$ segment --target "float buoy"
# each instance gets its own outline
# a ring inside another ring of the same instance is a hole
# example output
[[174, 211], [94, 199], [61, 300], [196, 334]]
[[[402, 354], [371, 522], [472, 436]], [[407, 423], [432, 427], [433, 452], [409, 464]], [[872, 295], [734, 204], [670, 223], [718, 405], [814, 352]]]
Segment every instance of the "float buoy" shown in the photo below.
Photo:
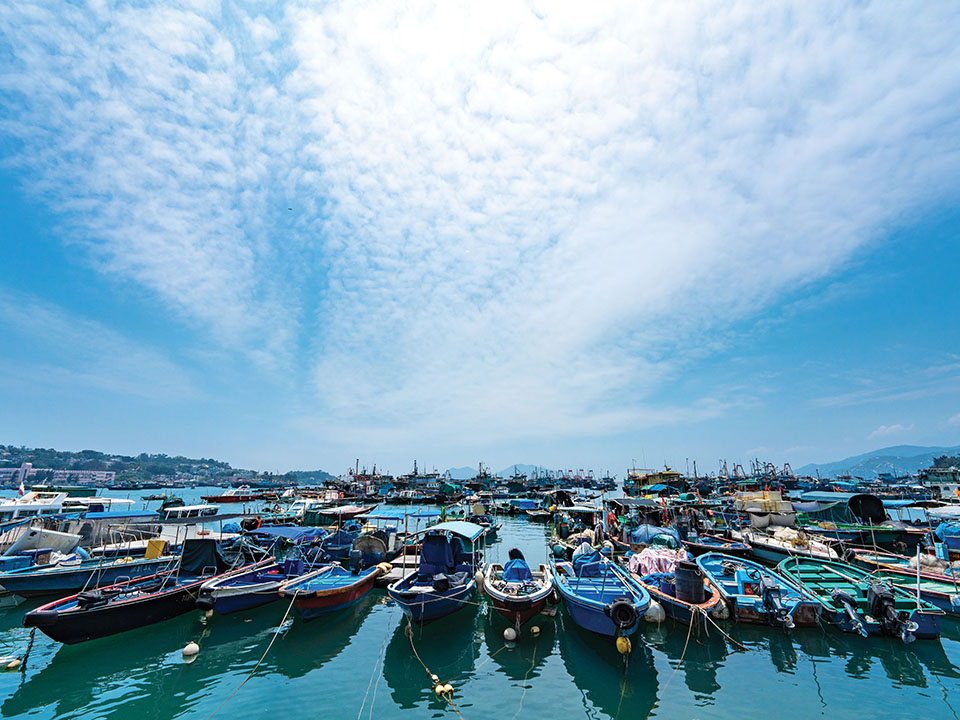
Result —
[[15, 658], [6, 664], [5, 667], [8, 670], [13, 670], [19, 667], [21, 663], [21, 660]]
[[478, 569], [475, 574], [475, 580], [478, 591], [482, 593], [484, 585], [484, 577], [483, 573]]
[[452, 685], [448, 683], [443, 686], [444, 693], [448, 695], [452, 694], [454, 690], [453, 686]]
[[516, 640], [518, 635], [516, 630], [512, 627], [506, 628], [503, 633], [503, 636], [506, 641], [511, 642]]
[[532, 636], [537, 637], [540, 633], [540, 627], [535, 625], [530, 628], [530, 632]]
[[182, 653], [184, 657], [190, 657], [194, 656], [198, 654], [200, 650], [199, 646], [196, 642], [192, 642], [192, 641], [183, 648]]
[[439, 677], [436, 675], [434, 674], [430, 676], [432, 681], [435, 685], [439, 684]]
[[630, 639], [625, 636], [619, 636], [616, 640], [616, 645], [618, 652], [622, 655], [626, 655], [630, 653], [632, 649], [632, 645]]
[[665, 612], [662, 606], [656, 600], [651, 600], [649, 607], [644, 614], [644, 618], [647, 622], [659, 624], [663, 622], [665, 618]]
[[439, 697], [443, 695], [444, 691], [444, 685], [442, 684], [437, 684], [434, 689], [435, 694]]

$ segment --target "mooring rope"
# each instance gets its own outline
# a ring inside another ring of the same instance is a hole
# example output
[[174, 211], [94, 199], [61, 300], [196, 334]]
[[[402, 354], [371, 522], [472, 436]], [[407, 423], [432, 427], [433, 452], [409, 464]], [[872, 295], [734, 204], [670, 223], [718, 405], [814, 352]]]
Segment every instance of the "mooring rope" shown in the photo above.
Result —
[[[438, 676], [431, 672], [420, 656], [414, 644], [412, 623], [408, 617], [408, 624], [405, 632], [410, 643], [413, 653], [424, 669], [434, 686], [439, 683]], [[465, 720], [459, 710], [457, 706], [452, 700], [449, 693], [443, 691], [440, 695], [449, 705], [461, 720]]]
[[281, 621], [262, 655], [255, 665], [241, 683], [234, 690], [208, 718], [210, 720], [226, 705], [253, 676], [266, 657], [283, 628], [295, 601], [298, 591], [294, 591], [291, 601]]

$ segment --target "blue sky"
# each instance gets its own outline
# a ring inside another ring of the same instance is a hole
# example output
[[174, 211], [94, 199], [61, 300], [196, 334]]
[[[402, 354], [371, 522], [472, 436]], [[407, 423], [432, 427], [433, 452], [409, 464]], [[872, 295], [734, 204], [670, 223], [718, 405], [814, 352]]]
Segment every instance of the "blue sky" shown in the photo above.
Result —
[[960, 66], [956, 14], [941, 4], [721, 3], [704, 5], [533, 3], [414, 4], [399, 10], [366, 3], [22, 4], [0, 8], [0, 338], [0, 441], [14, 444], [213, 456], [259, 469], [344, 468], [357, 457], [401, 473], [415, 457], [430, 465], [535, 463], [622, 471], [632, 460], [716, 469], [717, 460], [825, 461], [892, 444], [960, 444], [959, 266]]

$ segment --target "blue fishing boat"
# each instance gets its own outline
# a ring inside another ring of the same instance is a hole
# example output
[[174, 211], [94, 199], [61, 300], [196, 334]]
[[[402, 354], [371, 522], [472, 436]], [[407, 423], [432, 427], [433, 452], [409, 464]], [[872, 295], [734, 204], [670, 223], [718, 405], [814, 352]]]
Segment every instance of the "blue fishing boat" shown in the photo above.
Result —
[[422, 532], [419, 568], [388, 587], [388, 594], [412, 620], [422, 624], [459, 610], [473, 595], [476, 589], [475, 574], [480, 564], [481, 556], [479, 545], [486, 529], [481, 526], [463, 521], [450, 521], [433, 526]]
[[62, 596], [123, 581], [152, 575], [177, 562], [176, 556], [162, 556], [150, 559], [126, 557], [117, 559], [103, 558], [59, 562], [12, 570], [0, 574], [0, 585], [8, 591], [26, 598], [56, 595]]
[[201, 586], [196, 603], [197, 607], [204, 610], [214, 610], [222, 615], [262, 606], [279, 599], [278, 591], [284, 583], [299, 578], [316, 566], [307, 566], [302, 559], [289, 558], [280, 563], [276, 562], [242, 572], [209, 580]]
[[787, 630], [797, 626], [811, 626], [817, 623], [821, 608], [820, 602], [794, 581], [775, 571], [749, 560], [719, 553], [708, 553], [697, 558], [697, 563], [707, 577], [720, 591], [733, 617], [740, 622], [775, 625]]
[[581, 627], [596, 633], [612, 637], [630, 636], [636, 631], [640, 618], [651, 604], [649, 592], [632, 580], [628, 572], [614, 564], [589, 545], [583, 542], [574, 552], [571, 561], [560, 561], [553, 557], [549, 559], [550, 568], [556, 588], [574, 622]]
[[374, 585], [375, 579], [381, 574], [389, 572], [391, 565], [385, 563], [360, 571], [350, 571], [336, 564], [331, 564], [283, 584], [278, 591], [279, 597], [292, 597], [293, 606], [296, 613], [306, 621], [313, 620], [321, 615], [350, 607], [367, 594]]
[[746, 557], [750, 554], [751, 548], [747, 543], [732, 540], [718, 536], [707, 534], [700, 534], [694, 537], [689, 537], [683, 541], [684, 547], [695, 557], [699, 556], [708, 552], [718, 552], [739, 557]]

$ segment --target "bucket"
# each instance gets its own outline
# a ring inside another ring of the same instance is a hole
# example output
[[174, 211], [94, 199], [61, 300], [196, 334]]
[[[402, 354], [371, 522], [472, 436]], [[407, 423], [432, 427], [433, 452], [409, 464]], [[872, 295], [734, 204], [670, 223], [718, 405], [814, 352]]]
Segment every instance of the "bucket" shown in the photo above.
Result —
[[692, 604], [699, 604], [705, 601], [705, 595], [703, 579], [700, 568], [694, 563], [683, 561], [677, 564], [675, 572], [676, 599]]

